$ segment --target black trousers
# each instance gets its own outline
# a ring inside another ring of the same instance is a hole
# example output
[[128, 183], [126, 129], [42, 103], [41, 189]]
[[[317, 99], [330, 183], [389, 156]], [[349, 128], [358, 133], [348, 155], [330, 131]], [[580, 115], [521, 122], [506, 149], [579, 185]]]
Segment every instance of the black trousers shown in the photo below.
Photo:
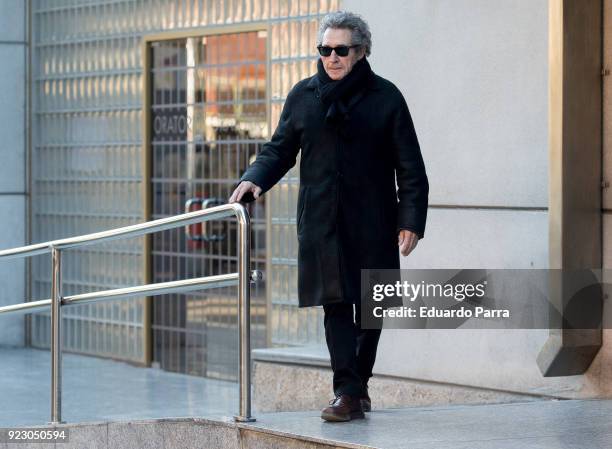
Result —
[[375, 361], [377, 348], [382, 329], [361, 329], [361, 305], [358, 299], [353, 309], [353, 304], [343, 303], [324, 305], [324, 323], [326, 340], [329, 351], [333, 373], [333, 389], [335, 395], [346, 394], [355, 397], [360, 397], [367, 392], [367, 382], [372, 375], [372, 371]]

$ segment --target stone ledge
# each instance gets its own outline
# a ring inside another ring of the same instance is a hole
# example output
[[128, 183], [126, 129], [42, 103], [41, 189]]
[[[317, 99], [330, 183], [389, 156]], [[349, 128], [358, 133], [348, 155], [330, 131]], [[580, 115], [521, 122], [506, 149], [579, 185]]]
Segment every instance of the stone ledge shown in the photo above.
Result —
[[[333, 396], [332, 385], [332, 371], [330, 367], [307, 365], [303, 356], [298, 360], [288, 357], [284, 358], [267, 354], [265, 359], [259, 358], [254, 362], [253, 383], [253, 409], [258, 412], [274, 412], [319, 410], [325, 407]], [[371, 397], [373, 409], [383, 409], [413, 406], [459, 404], [484, 404], [537, 401], [551, 398], [533, 394], [526, 394], [464, 386], [382, 376], [375, 373], [369, 383], [369, 393]]]
[[[612, 400], [583, 400], [553, 401], [549, 400], [507, 404], [431, 406], [387, 410], [374, 410], [363, 419], [344, 423], [331, 423], [321, 420], [319, 411], [291, 412], [256, 414], [257, 422], [236, 424], [231, 418], [223, 416], [209, 416], [205, 418], [175, 418], [113, 422], [94, 422], [60, 425], [55, 428], [70, 428], [70, 442], [59, 444], [18, 444], [19, 448], [24, 449], [60, 447], [64, 449], [159, 449], [330, 449], [334, 448], [359, 449], [510, 449], [523, 448], [528, 449], [607, 448], [612, 437], [612, 427], [609, 418], [612, 412]], [[2, 449], [18, 446], [0, 444]], [[40, 428], [53, 429], [48, 426], [36, 426]]]
[[261, 348], [252, 350], [252, 361], [279, 362], [277, 363], [293, 364], [331, 368], [329, 353], [326, 346], [321, 345], [308, 345], [302, 346], [275, 348]]
[[[371, 446], [363, 445], [348, 441], [328, 440], [321, 436], [295, 434], [288, 431], [263, 427], [266, 424], [234, 422], [232, 418], [225, 417], [217, 419], [195, 418], [171, 418], [140, 420], [121, 422], [102, 422], [70, 423], [53, 426], [28, 426], [28, 428], [53, 429], [69, 429], [69, 441], [60, 444], [62, 449], [199, 449], [334, 449], [371, 449]], [[40, 449], [57, 447], [52, 443], [48, 444], [32, 443], [20, 443], [18, 449]], [[0, 448], [4, 449], [7, 445], [0, 443]]]

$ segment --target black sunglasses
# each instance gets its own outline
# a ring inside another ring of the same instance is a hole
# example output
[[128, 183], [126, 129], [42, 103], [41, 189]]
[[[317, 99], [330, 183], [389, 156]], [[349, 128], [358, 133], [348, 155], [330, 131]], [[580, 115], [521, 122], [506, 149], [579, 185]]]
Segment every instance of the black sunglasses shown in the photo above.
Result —
[[317, 48], [321, 56], [327, 57], [331, 55], [332, 51], [335, 51], [337, 55], [341, 57], [345, 57], [349, 54], [349, 50], [352, 48], [358, 47], [361, 45], [353, 45], [349, 46], [343, 45], [334, 47], [319, 45]]

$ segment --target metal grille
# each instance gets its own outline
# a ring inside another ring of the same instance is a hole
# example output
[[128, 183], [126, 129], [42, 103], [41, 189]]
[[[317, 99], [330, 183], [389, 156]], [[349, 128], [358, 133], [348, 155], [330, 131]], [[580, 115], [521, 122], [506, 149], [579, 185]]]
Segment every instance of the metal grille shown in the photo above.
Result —
[[[32, 96], [34, 109], [32, 163], [32, 222], [33, 242], [37, 242], [136, 223], [144, 219], [142, 196], [142, 63], [141, 44], [143, 35], [199, 27], [222, 27], [229, 24], [260, 23], [269, 26], [269, 118], [267, 138], [271, 127], [276, 126], [283, 101], [290, 87], [300, 79], [314, 73], [316, 29], [321, 15], [338, 7], [338, 0], [226, 0], [32, 0], [33, 74]], [[297, 192], [297, 166], [267, 196], [270, 238], [267, 246], [271, 263], [269, 267], [271, 342], [282, 345], [322, 340], [319, 308], [297, 309], [295, 216]], [[143, 301], [130, 301], [125, 303], [93, 305], [71, 310], [63, 321], [66, 350], [143, 362]], [[143, 283], [142, 241], [125, 241], [68, 252], [65, 256], [65, 293], [69, 294]], [[37, 257], [32, 270], [32, 292], [38, 298], [50, 297], [49, 260]], [[34, 346], [48, 347], [47, 317], [33, 317], [31, 340]]]

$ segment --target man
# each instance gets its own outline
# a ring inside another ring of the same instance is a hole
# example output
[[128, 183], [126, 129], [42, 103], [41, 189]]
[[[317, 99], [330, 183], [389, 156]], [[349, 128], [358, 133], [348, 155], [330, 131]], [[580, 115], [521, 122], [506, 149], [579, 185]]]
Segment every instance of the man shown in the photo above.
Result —
[[381, 329], [361, 329], [361, 268], [384, 269], [399, 269], [399, 252], [407, 257], [424, 233], [428, 201], [428, 182], [418, 141], [406, 102], [395, 85], [372, 72], [366, 57], [370, 55], [371, 35], [367, 23], [357, 14], [341, 11], [327, 14], [321, 21], [318, 38], [319, 61], [316, 74], [297, 83], [289, 92], [275, 133], [243, 175], [229, 202], [257, 199], [279, 181], [296, 162], [297, 154], [301, 147], [300, 179], [297, 213], [299, 307], [323, 305], [325, 334], [333, 371], [334, 398], [320, 416], [327, 421], [346, 421], [363, 416], [371, 407], [367, 383], [372, 374]]

